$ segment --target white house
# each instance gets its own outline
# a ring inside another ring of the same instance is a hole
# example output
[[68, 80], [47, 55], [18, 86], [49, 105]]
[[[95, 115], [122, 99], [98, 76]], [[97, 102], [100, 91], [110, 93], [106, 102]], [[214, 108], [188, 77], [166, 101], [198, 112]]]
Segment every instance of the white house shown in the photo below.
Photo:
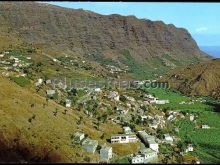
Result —
[[101, 88], [95, 88], [94, 91], [97, 92], [101, 92], [102, 91]]
[[140, 151], [144, 156], [144, 163], [146, 163], [156, 160], [158, 157], [157, 152], [153, 150], [150, 148], [145, 148]]
[[130, 127], [126, 126], [124, 126], [123, 129], [125, 134], [131, 134], [132, 132]]
[[117, 109], [117, 113], [122, 114], [127, 114], [129, 110], [129, 109], [124, 108], [126, 107], [120, 106], [118, 107], [117, 107], [116, 111]]
[[138, 140], [138, 139], [135, 134], [118, 134], [116, 135], [112, 135], [111, 138], [111, 143], [126, 143], [137, 142]]
[[176, 117], [172, 114], [170, 114], [167, 119], [167, 120], [171, 121], [175, 119]]
[[39, 86], [42, 85], [43, 81], [43, 79], [42, 78], [38, 79], [38, 80], [35, 84], [35, 86]]
[[131, 163], [134, 164], [143, 164], [148, 163], [157, 159], [158, 158], [157, 154], [158, 153], [150, 148], [145, 148], [141, 150], [140, 149], [140, 153], [136, 155], [131, 158]]
[[85, 137], [85, 134], [80, 132], [77, 132], [74, 134], [73, 141], [78, 142], [82, 141]]
[[140, 137], [144, 142], [145, 144], [149, 146], [149, 148], [150, 148], [155, 151], [158, 152], [159, 152], [159, 147], [158, 143], [155, 142], [155, 137], [148, 134], [144, 131], [138, 131], [138, 133]]
[[169, 143], [173, 143], [173, 138], [168, 134], [164, 134], [164, 138], [165, 142]]
[[134, 164], [143, 164], [144, 162], [144, 156], [140, 154], [136, 155], [135, 156], [131, 158], [131, 163]]
[[68, 99], [66, 99], [65, 102], [65, 106], [67, 107], [71, 107], [72, 101]]
[[193, 147], [192, 144], [188, 144], [186, 151], [187, 152], [192, 152], [193, 151]]
[[169, 100], [155, 100], [155, 104], [164, 104], [169, 103]]
[[82, 142], [82, 146], [84, 150], [85, 149], [87, 152], [94, 153], [95, 152], [98, 145], [98, 141], [97, 140], [93, 140], [89, 138], [87, 138]]
[[51, 84], [52, 82], [49, 78], [47, 81], [46, 79], [46, 84]]
[[141, 116], [141, 121], [147, 120], [149, 118], [145, 115]]
[[190, 115], [190, 121], [193, 121], [194, 119], [194, 115]]
[[103, 162], [107, 162], [111, 159], [113, 154], [112, 149], [112, 147], [108, 147], [105, 145], [101, 147], [103, 148], [100, 149], [100, 161]]
[[117, 101], [119, 101], [119, 96], [118, 92], [114, 91], [110, 91], [108, 97], [109, 99], [113, 99]]
[[3, 58], [4, 56], [4, 54], [0, 54], [0, 58]]
[[209, 129], [211, 128], [207, 125], [202, 125], [202, 129]]
[[47, 90], [47, 95], [51, 97], [56, 93], [55, 90]]

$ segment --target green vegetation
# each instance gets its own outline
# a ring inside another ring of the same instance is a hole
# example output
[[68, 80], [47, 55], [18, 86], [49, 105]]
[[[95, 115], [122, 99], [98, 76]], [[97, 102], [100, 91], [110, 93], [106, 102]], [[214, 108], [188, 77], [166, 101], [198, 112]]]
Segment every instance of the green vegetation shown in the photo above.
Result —
[[125, 164], [129, 164], [130, 163], [127, 157], [125, 157], [123, 158], [118, 160], [114, 163]]
[[149, 63], [140, 63], [138, 62], [133, 58], [128, 50], [124, 50], [122, 53], [123, 57], [120, 58], [120, 60], [121, 62], [129, 67], [129, 72], [133, 78], [137, 79], [138, 80], [147, 79], [151, 79], [163, 74], [170, 68], [163, 66], [164, 65], [162, 60], [157, 58], [150, 59], [148, 62]]
[[[185, 96], [178, 92], [167, 89], [157, 88], [144, 88], [143, 90], [148, 93], [152, 94], [160, 99], [166, 99], [170, 100], [170, 104], [160, 105], [156, 106], [163, 109], [170, 109], [182, 111], [182, 112], [195, 113], [198, 115], [198, 119], [196, 119], [196, 123], [193, 122], [186, 118], [186, 119], [177, 120], [176, 124], [179, 129], [179, 136], [182, 140], [181, 139], [182, 144], [178, 143], [179, 148], [182, 148], [184, 151], [187, 143], [192, 143], [194, 147], [194, 152], [187, 153], [200, 158], [203, 163], [218, 163], [220, 160], [220, 155], [219, 151], [220, 145], [220, 114], [212, 111], [214, 105], [219, 104], [219, 101], [206, 97], [201, 98], [207, 101], [203, 103], [199, 102], [194, 102], [194, 104], [178, 104], [183, 101], [188, 102], [199, 98], [193, 97], [189, 97]], [[199, 127], [204, 124], [212, 127], [209, 129], [202, 129]]]
[[152, 94], [160, 99], [165, 99], [170, 101], [170, 103], [162, 105], [156, 105], [160, 108], [167, 109], [176, 109], [174, 110], [197, 112], [207, 110], [211, 110], [212, 108], [211, 106], [205, 103], [198, 102], [194, 102], [194, 104], [178, 104], [182, 102], [182, 101], [186, 102], [186, 103], [191, 101], [197, 99], [196, 97], [189, 97], [185, 96], [180, 93], [176, 91], [172, 91], [168, 89], [158, 88], [144, 88], [143, 90], [148, 93]]
[[166, 53], [162, 56], [165, 58], [176, 65], [181, 65], [181, 63], [177, 60], [172, 57], [170, 53]]
[[206, 111], [204, 112], [200, 112], [199, 114], [199, 118], [197, 119], [197, 123], [198, 125], [202, 124], [206, 124], [210, 126], [211, 127], [210, 129], [206, 129], [196, 128], [194, 123], [188, 120], [182, 120], [178, 121], [179, 127], [179, 131], [180, 129], [179, 135], [184, 142], [188, 139], [193, 143], [195, 152], [190, 153], [194, 156], [198, 156], [201, 159], [203, 163], [219, 163], [220, 159], [220, 154], [219, 150], [220, 146], [220, 114], [213, 112]]
[[31, 52], [34, 52], [29, 50], [29, 49], [14, 49], [9, 51], [9, 55], [14, 57], [17, 58], [25, 63], [31, 63], [31, 60], [26, 58], [27, 54]]
[[12, 80], [19, 85], [19, 86], [24, 87], [30, 84], [30, 81], [24, 77], [11, 77]]

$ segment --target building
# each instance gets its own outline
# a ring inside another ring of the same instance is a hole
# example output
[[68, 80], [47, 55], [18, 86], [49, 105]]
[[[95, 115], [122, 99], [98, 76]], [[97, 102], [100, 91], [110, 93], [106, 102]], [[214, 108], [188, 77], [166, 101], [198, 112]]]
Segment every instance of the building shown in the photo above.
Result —
[[186, 151], [187, 152], [192, 152], [194, 150], [192, 144], [188, 144]]
[[123, 114], [124, 114], [124, 115], [128, 113], [129, 109], [124, 108], [126, 107], [120, 106], [118, 107], [117, 107], [116, 111], [118, 112], [116, 113]]
[[144, 148], [146, 149], [142, 149], [140, 152], [144, 155], [144, 163], [148, 163], [152, 161], [155, 161], [158, 157], [157, 152], [153, 150], [150, 148]]
[[169, 100], [157, 100], [156, 98], [155, 103], [156, 104], [164, 104], [169, 103]]
[[105, 145], [101, 147], [103, 148], [100, 149], [100, 161], [103, 162], [108, 162], [112, 157], [113, 156], [112, 147], [109, 147]]
[[54, 97], [52, 96], [56, 93], [55, 90], [47, 90], [47, 95], [50, 97]]
[[75, 142], [80, 142], [85, 138], [85, 134], [80, 132], [76, 132], [74, 135], [72, 140]]
[[47, 81], [46, 79], [46, 84], [51, 84], [52, 82], [49, 78]]
[[132, 134], [131, 128], [127, 126], [125, 126], [124, 128], [123, 126], [124, 133], [127, 134]]
[[67, 107], [71, 107], [72, 101], [68, 99], [66, 99], [65, 102], [65, 106]]
[[146, 145], [153, 150], [157, 152], [159, 152], [159, 147], [158, 143], [155, 142], [155, 137], [148, 134], [144, 131], [138, 131], [138, 133], [140, 137], [145, 144]]
[[87, 152], [94, 153], [95, 152], [98, 145], [98, 141], [97, 140], [93, 140], [89, 138], [86, 138], [82, 143], [82, 148], [86, 150]]
[[37, 79], [39, 80], [35, 83], [35, 86], [39, 86], [42, 85], [43, 81], [43, 79], [39, 78], [41, 79]]
[[143, 164], [144, 162], [144, 156], [141, 154], [137, 154], [139, 155], [135, 155], [135, 156], [131, 158], [131, 163], [134, 164]]
[[113, 99], [117, 101], [119, 101], [119, 96], [118, 92], [114, 91], [110, 91], [108, 97], [109, 99]]
[[193, 121], [194, 119], [194, 115], [190, 115], [190, 121]]
[[207, 125], [202, 125], [202, 129], [209, 129], [211, 128]]
[[157, 160], [158, 157], [157, 152], [149, 148], [145, 148], [141, 150], [139, 154], [136, 155], [131, 158], [131, 163], [134, 164], [143, 164], [151, 162]]
[[126, 143], [137, 142], [138, 140], [135, 134], [119, 134], [115, 135], [112, 135], [111, 138], [111, 143]]
[[97, 92], [101, 92], [102, 91], [101, 88], [95, 88], [94, 91]]
[[141, 121], [144, 121], [148, 119], [149, 118], [145, 115], [144, 115], [142, 116], [141, 117]]
[[164, 134], [164, 141], [168, 143], [173, 143], [173, 138], [168, 134]]

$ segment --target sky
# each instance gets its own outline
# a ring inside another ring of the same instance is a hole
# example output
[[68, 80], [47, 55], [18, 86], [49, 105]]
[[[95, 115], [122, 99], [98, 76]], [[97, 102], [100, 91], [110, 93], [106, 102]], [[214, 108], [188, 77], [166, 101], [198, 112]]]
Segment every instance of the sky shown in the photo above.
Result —
[[220, 46], [220, 3], [186, 3], [180, 2], [182, 3], [148, 2], [46, 2], [51, 4], [69, 8], [77, 9], [81, 8], [85, 10], [89, 10], [103, 15], [116, 14], [124, 15], [125, 16], [130, 15], [134, 15], [138, 18], [143, 19], [141, 18], [149, 19], [153, 21], [158, 20], [162, 20], [164, 23], [169, 24], [171, 23], [178, 27], [186, 28], [191, 34], [196, 41], [199, 46]]

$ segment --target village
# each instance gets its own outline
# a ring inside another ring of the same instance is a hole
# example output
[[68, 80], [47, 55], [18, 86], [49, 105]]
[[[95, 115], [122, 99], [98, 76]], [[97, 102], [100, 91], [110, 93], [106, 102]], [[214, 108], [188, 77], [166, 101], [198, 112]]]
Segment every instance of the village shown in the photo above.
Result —
[[[67, 108], [67, 111], [78, 109], [82, 111], [90, 118], [96, 118], [101, 122], [109, 121], [116, 125], [121, 126], [124, 132], [123, 133], [113, 134], [105, 144], [100, 146], [98, 141], [91, 138], [83, 132], [83, 130], [76, 132], [70, 137], [70, 140], [73, 145], [79, 145], [86, 151], [90, 153], [98, 152], [100, 155], [100, 159], [99, 163], [105, 162], [108, 163], [114, 163], [115, 157], [118, 157], [111, 145], [117, 143], [121, 144], [140, 143], [140, 147], [139, 151], [128, 155], [124, 155], [132, 164], [143, 163], [160, 163], [164, 154], [160, 151], [163, 145], [168, 145], [174, 148], [178, 148], [178, 145], [181, 140], [178, 136], [179, 128], [174, 123], [180, 119], [186, 119], [195, 123], [195, 127], [202, 129], [210, 129], [210, 127], [204, 123], [200, 126], [196, 125], [196, 120], [199, 116], [192, 113], [183, 114], [183, 113], [173, 110], [158, 109], [157, 105], [169, 104], [171, 100], [166, 100], [160, 99], [149, 93], [144, 93], [137, 89], [133, 90], [129, 89], [113, 89], [92, 87], [76, 88], [68, 87], [66, 83], [60, 82], [54, 86], [53, 79], [46, 79], [42, 77], [38, 77], [33, 84], [36, 90], [45, 90], [45, 98], [52, 99], [61, 105]], [[16, 57], [9, 54], [11, 53], [7, 51], [0, 54], [0, 66], [2, 71], [1, 74], [5, 77], [15, 76], [16, 77], [25, 77], [28, 75], [24, 71], [31, 63], [31, 57]], [[187, 143], [185, 148], [178, 149], [177, 153], [180, 157], [196, 150], [196, 149], [192, 143]], [[192, 104], [196, 101], [203, 102], [206, 100], [198, 99], [191, 102], [181, 102], [178, 104]], [[111, 66], [108, 66], [112, 73], [121, 71]], [[143, 85], [145, 81], [135, 81], [136, 84]], [[199, 159], [195, 158], [195, 163], [198, 164], [200, 163]], [[53, 59], [53, 63], [58, 61]]]

